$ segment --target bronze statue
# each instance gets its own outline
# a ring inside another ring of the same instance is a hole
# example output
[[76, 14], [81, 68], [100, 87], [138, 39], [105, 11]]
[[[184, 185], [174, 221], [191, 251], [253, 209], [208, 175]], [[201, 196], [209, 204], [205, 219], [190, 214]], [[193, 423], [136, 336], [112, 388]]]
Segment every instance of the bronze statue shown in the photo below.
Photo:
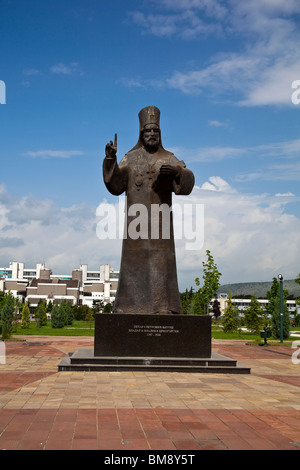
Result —
[[[117, 134], [114, 142], [107, 143], [105, 151], [106, 156], [103, 163], [103, 175], [105, 184], [110, 193], [117, 196], [126, 193], [126, 219], [119, 279], [117, 295], [115, 300], [114, 313], [135, 314], [181, 314], [182, 310], [178, 287], [172, 216], [172, 191], [177, 195], [189, 195], [194, 187], [194, 174], [186, 166], [183, 161], [179, 161], [174, 154], [164, 149], [162, 145], [160, 126], [160, 112], [158, 108], [151, 106], [142, 109], [139, 114], [140, 130], [139, 139], [137, 145], [125, 155], [118, 165], [116, 156], [117, 150]], [[167, 208], [168, 221], [164, 220], [161, 224], [159, 217], [152, 217], [159, 212], [152, 209]], [[130, 224], [135, 221], [140, 227], [140, 236], [130, 234]], [[169, 236], [165, 235], [163, 224], [169, 224]]]

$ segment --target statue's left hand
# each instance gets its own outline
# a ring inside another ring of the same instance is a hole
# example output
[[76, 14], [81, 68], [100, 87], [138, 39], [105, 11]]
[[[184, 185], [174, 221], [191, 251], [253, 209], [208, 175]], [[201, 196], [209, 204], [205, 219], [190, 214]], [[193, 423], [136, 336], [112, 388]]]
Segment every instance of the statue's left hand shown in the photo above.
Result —
[[162, 165], [160, 169], [160, 174], [165, 175], [172, 176], [170, 177], [177, 178], [180, 174], [180, 170], [181, 170], [180, 166], [176, 166], [165, 164], [166, 165]]

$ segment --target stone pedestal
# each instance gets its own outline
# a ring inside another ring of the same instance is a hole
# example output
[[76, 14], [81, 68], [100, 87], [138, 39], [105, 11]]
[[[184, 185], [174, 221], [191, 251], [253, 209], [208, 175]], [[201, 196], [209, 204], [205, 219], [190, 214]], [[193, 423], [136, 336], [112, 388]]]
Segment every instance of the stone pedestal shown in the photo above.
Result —
[[148, 315], [100, 314], [96, 314], [95, 323], [95, 332], [94, 355], [99, 356], [154, 357], [202, 358], [207, 358], [211, 356], [211, 317], [207, 316], [181, 315]]
[[250, 373], [250, 369], [239, 365], [235, 360], [222, 356], [211, 351], [211, 318], [207, 316], [179, 315], [146, 315], [96, 314], [95, 323], [95, 340], [93, 349], [78, 348], [75, 352], [67, 354], [58, 367], [59, 371], [136, 371], [149, 370], [156, 371], [228, 373]]

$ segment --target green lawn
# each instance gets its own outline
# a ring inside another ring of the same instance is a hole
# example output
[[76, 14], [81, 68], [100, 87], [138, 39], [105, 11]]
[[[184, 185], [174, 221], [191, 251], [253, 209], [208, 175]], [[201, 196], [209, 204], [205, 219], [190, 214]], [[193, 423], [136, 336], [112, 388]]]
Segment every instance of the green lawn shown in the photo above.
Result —
[[[264, 339], [260, 337], [260, 334], [256, 334], [249, 332], [244, 331], [229, 333], [224, 333], [223, 328], [212, 324], [212, 338], [217, 339], [230, 339], [241, 340], [258, 343], [264, 343]], [[272, 337], [267, 339], [267, 343], [271, 343], [282, 344], [279, 340]], [[289, 339], [284, 339], [283, 345], [289, 342], [293, 341], [298, 338], [292, 337], [287, 338]]]
[[231, 339], [255, 341], [260, 339], [260, 335], [255, 334], [248, 332], [241, 331], [239, 334], [239, 332], [225, 333], [222, 328], [214, 327], [213, 325], [212, 330], [212, 338], [217, 339]]
[[57, 336], [94, 336], [94, 323], [90, 324], [84, 321], [74, 321], [72, 325], [61, 328], [51, 328], [51, 323], [49, 320], [47, 325], [40, 328], [36, 328], [36, 321], [32, 321], [29, 329], [22, 329], [19, 323], [16, 333], [15, 331], [12, 336], [23, 335], [34, 335]]
[[[51, 323], [49, 320], [47, 325], [40, 328], [36, 328], [36, 322], [32, 321], [29, 329], [22, 329], [19, 322], [17, 332], [13, 333], [12, 337], [15, 337], [19, 335], [58, 336], [94, 336], [94, 321], [91, 325], [85, 321], [74, 321], [71, 326], [66, 326], [63, 328], [51, 328]], [[224, 333], [223, 328], [212, 324], [212, 339], [231, 339], [242, 340], [252, 342], [263, 342], [259, 335], [244, 331], [232, 333]], [[296, 338], [289, 338], [289, 340], [284, 340], [284, 342], [294, 340]], [[274, 341], [271, 337], [267, 341]], [[280, 342], [277, 339], [275, 343]]]

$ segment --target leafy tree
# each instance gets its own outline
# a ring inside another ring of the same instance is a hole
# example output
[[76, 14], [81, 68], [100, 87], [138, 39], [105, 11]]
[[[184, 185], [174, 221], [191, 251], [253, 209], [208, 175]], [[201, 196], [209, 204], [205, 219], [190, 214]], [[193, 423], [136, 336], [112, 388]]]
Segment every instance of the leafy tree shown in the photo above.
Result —
[[23, 307], [22, 311], [21, 322], [21, 328], [24, 329], [28, 329], [30, 326], [30, 310], [27, 302], [26, 302]]
[[224, 332], [234, 332], [238, 330], [240, 323], [239, 314], [238, 312], [233, 305], [231, 292], [230, 291], [227, 303], [222, 320], [223, 320], [223, 328]]
[[262, 329], [264, 321], [264, 312], [259, 303], [255, 295], [251, 299], [249, 306], [244, 312], [244, 316], [245, 322], [246, 327], [252, 331], [252, 332], [257, 333]]
[[[203, 267], [203, 286], [199, 288], [198, 293], [195, 293], [199, 295], [199, 304], [201, 304], [203, 309], [203, 313], [208, 314], [209, 304], [214, 295], [217, 291], [220, 286], [220, 278], [222, 275], [219, 271], [212, 255], [210, 251], [206, 249], [207, 261], [202, 263]], [[195, 282], [197, 286], [200, 286], [200, 282], [199, 278], [195, 278]]]
[[5, 300], [3, 305], [2, 308], [1, 314], [2, 334], [2, 339], [4, 340], [9, 339], [12, 333], [13, 325], [13, 319], [15, 308], [15, 301], [13, 295], [9, 291], [5, 296]]

